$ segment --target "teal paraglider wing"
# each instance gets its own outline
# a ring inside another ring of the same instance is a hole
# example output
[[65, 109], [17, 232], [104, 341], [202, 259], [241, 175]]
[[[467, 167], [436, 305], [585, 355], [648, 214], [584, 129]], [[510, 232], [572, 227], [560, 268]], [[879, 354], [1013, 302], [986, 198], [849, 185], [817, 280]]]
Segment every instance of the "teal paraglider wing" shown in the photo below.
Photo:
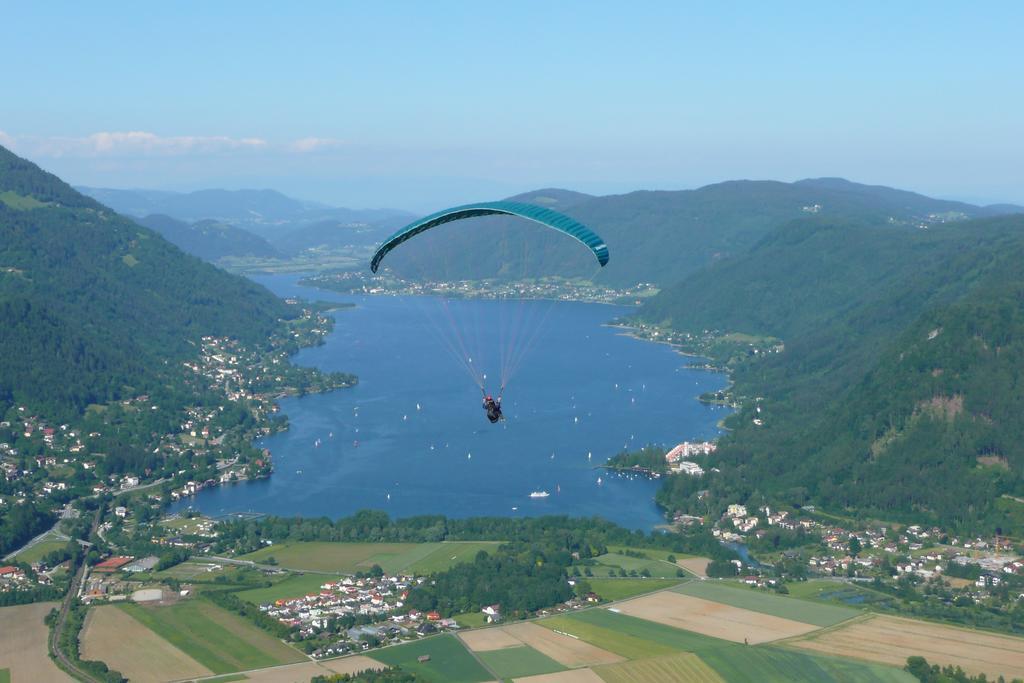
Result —
[[609, 250], [603, 239], [584, 225], [554, 210], [525, 203], [502, 201], [497, 201], [457, 206], [434, 213], [410, 224], [393, 234], [378, 248], [371, 261], [371, 271], [376, 273], [384, 257], [397, 246], [426, 231], [449, 222], [470, 218], [491, 215], [507, 215], [516, 216], [536, 222], [569, 235], [589, 248], [602, 267], [607, 264], [609, 257]]

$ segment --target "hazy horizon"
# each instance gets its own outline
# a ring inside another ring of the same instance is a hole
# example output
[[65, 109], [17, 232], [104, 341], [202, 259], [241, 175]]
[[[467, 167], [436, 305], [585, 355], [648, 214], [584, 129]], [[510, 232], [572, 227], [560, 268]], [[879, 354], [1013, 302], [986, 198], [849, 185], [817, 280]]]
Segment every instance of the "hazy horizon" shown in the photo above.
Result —
[[0, 143], [77, 185], [175, 190], [273, 188], [288, 195], [352, 208], [387, 207], [418, 211], [550, 186], [604, 195], [642, 189], [689, 189], [726, 180], [835, 176], [976, 203], [1024, 203], [1023, 92], [1010, 86], [1020, 78], [1016, 33], [1024, 13], [1020, 4], [906, 6], [879, 2], [850, 6], [823, 6], [813, 3], [693, 7], [657, 2], [623, 12], [615, 3], [523, 3], [510, 7], [399, 3], [377, 6], [310, 3], [297, 12], [285, 7], [189, 3], [149, 8], [143, 17], [128, 3], [62, 7], [58, 14], [29, 4], [8, 9], [11, 26], [46, 26], [46, 32], [15, 31], [0, 48], [10, 64], [32, 55], [31, 67], [9, 73], [11, 98], [0, 114]]

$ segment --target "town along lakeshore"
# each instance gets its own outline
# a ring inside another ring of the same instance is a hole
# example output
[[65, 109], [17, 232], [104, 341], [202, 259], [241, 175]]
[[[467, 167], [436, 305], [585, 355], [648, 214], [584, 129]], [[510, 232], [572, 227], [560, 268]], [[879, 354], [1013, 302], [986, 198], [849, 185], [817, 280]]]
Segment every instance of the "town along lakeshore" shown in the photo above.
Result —
[[[624, 449], [714, 439], [719, 433], [717, 423], [729, 409], [699, 403], [698, 395], [725, 387], [725, 375], [685, 367], [690, 361], [666, 346], [637, 340], [603, 323], [629, 313], [629, 308], [585, 303], [534, 301], [523, 306], [550, 307], [536, 342], [504, 394], [505, 422], [489, 425], [480, 404], [480, 391], [439, 338], [430, 307], [437, 302], [424, 297], [352, 296], [297, 285], [298, 276], [266, 276], [255, 278], [281, 296], [355, 304], [336, 313], [336, 327], [323, 346], [302, 350], [295, 359], [298, 364], [355, 373], [361, 379], [355, 388], [281, 400], [281, 411], [288, 416], [290, 428], [258, 443], [272, 452], [276, 470], [268, 480], [208, 489], [176, 503], [175, 510], [191, 506], [211, 515], [248, 511], [280, 515], [343, 517], [360, 509], [380, 509], [396, 517], [438, 513], [454, 517], [562, 514], [603, 517], [626, 527], [649, 529], [665, 520], [652, 499], [659, 482], [641, 476], [610, 473], [594, 468]], [[448, 304], [455, 320], [471, 320], [481, 348], [498, 350], [500, 303], [492, 300], [455, 300]], [[530, 497], [531, 492], [548, 492], [548, 497]]]

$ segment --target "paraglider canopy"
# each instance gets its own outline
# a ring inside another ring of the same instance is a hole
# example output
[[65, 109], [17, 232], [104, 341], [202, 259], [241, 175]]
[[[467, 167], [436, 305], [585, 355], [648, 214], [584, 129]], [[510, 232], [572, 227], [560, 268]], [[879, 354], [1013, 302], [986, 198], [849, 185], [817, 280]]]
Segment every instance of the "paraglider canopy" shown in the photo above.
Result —
[[589, 248], [602, 267], [608, 263], [609, 257], [608, 247], [600, 237], [584, 225], [556, 211], [530, 204], [505, 201], [497, 201], [463, 205], [443, 210], [427, 216], [404, 227], [389, 237], [378, 249], [371, 261], [371, 271], [376, 273], [384, 257], [393, 249], [411, 238], [432, 228], [454, 221], [468, 218], [500, 214], [516, 216], [536, 222], [569, 235]]

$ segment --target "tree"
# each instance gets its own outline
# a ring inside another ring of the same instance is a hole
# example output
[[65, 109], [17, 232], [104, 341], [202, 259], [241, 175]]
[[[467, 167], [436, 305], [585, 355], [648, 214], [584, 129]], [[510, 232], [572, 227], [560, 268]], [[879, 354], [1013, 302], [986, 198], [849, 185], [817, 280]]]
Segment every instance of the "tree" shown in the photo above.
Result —
[[850, 537], [848, 544], [848, 549], [850, 556], [855, 558], [861, 552], [862, 548], [862, 544], [857, 536], [854, 535]]

